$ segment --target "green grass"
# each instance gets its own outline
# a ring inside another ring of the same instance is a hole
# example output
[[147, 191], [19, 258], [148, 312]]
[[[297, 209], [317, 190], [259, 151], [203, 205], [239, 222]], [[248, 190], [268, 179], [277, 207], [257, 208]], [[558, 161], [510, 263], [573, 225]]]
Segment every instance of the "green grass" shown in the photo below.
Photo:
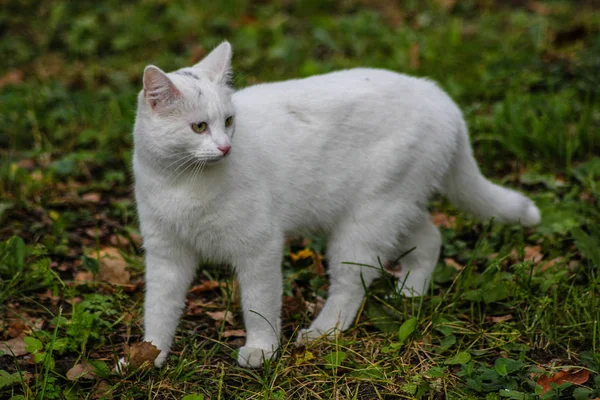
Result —
[[[0, 356], [0, 399], [138, 398], [177, 399], [329, 399], [479, 399], [592, 399], [600, 396], [600, 129], [600, 9], [592, 1], [402, 1], [396, 3], [373, 0], [278, 2], [159, 1], [43, 2], [9, 0], [0, 16], [0, 278], [0, 342], [25, 334], [26, 356]], [[143, 67], [150, 62], [168, 70], [190, 65], [225, 38], [234, 46], [235, 83], [238, 87], [358, 66], [380, 67], [435, 79], [463, 108], [482, 170], [495, 180], [528, 193], [542, 209], [543, 222], [533, 230], [476, 221], [439, 198], [431, 206], [452, 222], [441, 227], [445, 241], [430, 295], [410, 300], [393, 294], [393, 278], [385, 277], [370, 289], [355, 326], [340, 337], [298, 349], [294, 347], [295, 332], [315, 317], [307, 306], [326, 296], [327, 281], [322, 268], [325, 241], [320, 237], [296, 238], [286, 246], [283, 352], [279, 359], [256, 371], [238, 368], [233, 357], [244, 338], [224, 334], [243, 327], [230, 271], [217, 266], [205, 266], [196, 281], [224, 283], [213, 290], [192, 292], [166, 368], [133, 371], [124, 377], [109, 372], [117, 358], [142, 336], [143, 267], [131, 186], [131, 131]], [[75, 280], [100, 271], [93, 254], [106, 247], [118, 247], [132, 277], [123, 285]], [[584, 384], [562, 383], [541, 396], [540, 378], [564, 370], [583, 370], [591, 373]], [[66, 375], [71, 367], [86, 360], [96, 377], [71, 380]], [[233, 325], [211, 319], [206, 311], [233, 311]], [[116, 234], [127, 242], [115, 243]]]

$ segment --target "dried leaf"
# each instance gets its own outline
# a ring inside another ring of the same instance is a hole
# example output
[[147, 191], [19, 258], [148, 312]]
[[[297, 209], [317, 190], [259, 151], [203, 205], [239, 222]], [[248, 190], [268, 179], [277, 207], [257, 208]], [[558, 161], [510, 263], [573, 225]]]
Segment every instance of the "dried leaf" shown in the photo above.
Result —
[[225, 321], [231, 325], [235, 325], [233, 315], [230, 311], [217, 311], [213, 312], [207, 311], [206, 314], [218, 323], [222, 322], [225, 318]]
[[456, 217], [454, 216], [448, 216], [447, 214], [440, 212], [434, 212], [431, 216], [432, 221], [435, 225], [439, 227], [450, 228], [455, 228], [456, 226]]
[[0, 77], [0, 88], [1, 88], [8, 85], [19, 83], [23, 81], [24, 74], [23, 71], [19, 70], [13, 70]]
[[92, 399], [110, 399], [114, 398], [110, 395], [111, 388], [111, 386], [107, 381], [103, 380], [102, 380], [95, 386], [92, 395]]
[[492, 316], [488, 317], [488, 320], [494, 323], [499, 323], [507, 321], [512, 319], [514, 317], [510, 314], [506, 314], [508, 315], [500, 316]]
[[85, 361], [77, 364], [67, 371], [66, 375], [67, 379], [73, 381], [81, 378], [86, 379], [95, 379], [94, 368]]
[[109, 243], [114, 246], [117, 247], [126, 247], [130, 245], [130, 240], [125, 237], [121, 235], [117, 234], [114, 234], [109, 237]]
[[25, 336], [23, 333], [22, 335], [4, 342], [0, 342], [0, 351], [4, 352], [3, 356], [12, 356], [14, 353], [14, 356], [21, 356], [29, 353], [26, 349], [26, 344], [24, 340]]
[[239, 329], [241, 330], [232, 330], [224, 331], [222, 335], [222, 337], [226, 338], [231, 337], [246, 337], [246, 333], [245, 330]]
[[156, 346], [149, 342], [138, 342], [130, 346], [126, 351], [128, 355], [129, 365], [130, 368], [137, 368], [145, 364], [152, 365], [154, 361], [157, 357], [159, 355], [160, 351]]
[[198, 285], [193, 286], [190, 290], [192, 294], [196, 294], [208, 291], [213, 290], [219, 287], [225, 287], [225, 283], [212, 280], [208, 281], [205, 281]]
[[94, 281], [94, 277], [92, 272], [90, 271], [79, 271], [74, 274], [74, 281], [77, 283], [82, 284]]
[[461, 265], [453, 259], [451, 258], [444, 258], [444, 263], [445, 261], [446, 265], [455, 269], [458, 271], [462, 270], [465, 267]]
[[99, 271], [98, 278], [102, 281], [108, 282], [114, 284], [128, 284], [130, 279], [130, 274], [126, 269], [127, 263], [116, 248], [107, 247], [99, 251], [98, 253], [94, 252], [88, 256], [91, 258], [96, 258], [99, 262]]
[[542, 394], [547, 392], [553, 388], [549, 385], [552, 383], [556, 385], [559, 385], [566, 382], [570, 382], [574, 384], [581, 385], [587, 382], [590, 374], [588, 369], [583, 369], [579, 370], [564, 370], [560, 371], [549, 377], [545, 376], [541, 377], [537, 383], [543, 387]]
[[524, 256], [525, 261], [532, 261], [536, 264], [537, 264], [542, 260], [544, 256], [541, 253], [541, 248], [540, 244], [535, 246], [526, 246], [524, 250], [525, 254], [525, 258]]
[[99, 193], [93, 192], [89, 192], [91, 193], [87, 193], [82, 196], [82, 200], [86, 201], [87, 202], [96, 203], [100, 202], [101, 198], [101, 196]]

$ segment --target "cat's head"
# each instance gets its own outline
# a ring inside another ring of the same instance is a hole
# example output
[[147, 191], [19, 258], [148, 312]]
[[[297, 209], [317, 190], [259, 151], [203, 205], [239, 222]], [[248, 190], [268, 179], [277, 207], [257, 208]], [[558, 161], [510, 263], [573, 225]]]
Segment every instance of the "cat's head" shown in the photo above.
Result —
[[169, 73], [164, 72], [156, 66], [150, 65], [145, 68], [143, 78], [143, 88], [138, 98], [138, 112], [135, 130], [136, 155], [169, 170], [193, 170], [195, 166], [213, 163], [222, 159], [230, 153], [235, 127], [234, 109], [231, 98], [233, 91], [230, 85], [232, 48], [228, 42], [223, 42], [196, 65]]

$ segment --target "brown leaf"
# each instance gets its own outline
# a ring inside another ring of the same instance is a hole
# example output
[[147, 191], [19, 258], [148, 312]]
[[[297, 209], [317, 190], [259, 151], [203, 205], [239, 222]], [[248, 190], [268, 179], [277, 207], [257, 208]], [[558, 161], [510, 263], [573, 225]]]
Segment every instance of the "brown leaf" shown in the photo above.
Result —
[[96, 203], [100, 202], [101, 198], [101, 196], [99, 193], [93, 192], [89, 192], [91, 193], [87, 193], [82, 196], [82, 200], [86, 201], [87, 202]]
[[229, 311], [216, 311], [214, 312], [206, 311], [206, 314], [218, 323], [222, 322], [224, 320], [231, 325], [235, 325], [233, 317], [233, 314]]
[[93, 282], [94, 280], [93, 273], [90, 271], [79, 271], [74, 274], [74, 280], [76, 283], [83, 284], [89, 282]]
[[152, 365], [152, 364], [159, 354], [160, 352], [156, 346], [149, 342], [139, 342], [129, 346], [126, 350], [128, 355], [129, 365], [130, 368], [137, 368], [145, 364]]
[[457, 1], [458, 0], [437, 0], [436, 2], [443, 10], [447, 11], [452, 9], [455, 5]]
[[208, 281], [205, 281], [198, 285], [193, 286], [190, 290], [192, 294], [196, 294], [208, 291], [213, 290], [219, 287], [225, 287], [225, 282], [220, 282], [212, 280]]
[[531, 1], [527, 6], [530, 10], [536, 13], [544, 16], [550, 14], [550, 9], [545, 5], [537, 1]]
[[92, 395], [92, 399], [112, 399], [113, 397], [110, 393], [111, 389], [111, 385], [106, 381], [102, 380], [95, 386]]
[[66, 375], [67, 379], [73, 381], [81, 378], [86, 379], [95, 379], [94, 368], [85, 361], [77, 364], [67, 371]]
[[498, 323], [507, 321], [512, 319], [514, 317], [510, 314], [506, 314], [508, 315], [500, 316], [492, 316], [488, 317], [488, 320], [494, 323]]
[[541, 253], [541, 248], [540, 244], [535, 246], [526, 246], [524, 250], [525, 254], [524, 259], [526, 261], [532, 261], [536, 264], [540, 262], [543, 258], [544, 257]]
[[117, 234], [114, 234], [109, 237], [109, 243], [114, 246], [117, 247], [127, 247], [130, 243], [129, 239], [121, 235]]
[[107, 247], [98, 252], [94, 252], [89, 256], [92, 258], [99, 259], [99, 271], [98, 278], [102, 281], [108, 282], [114, 284], [127, 284], [130, 279], [130, 274], [126, 269], [127, 263], [116, 248]]
[[437, 226], [439, 227], [450, 228], [455, 228], [456, 226], [456, 217], [454, 216], [448, 216], [447, 214], [440, 212], [433, 212], [431, 215], [432, 222]]
[[453, 259], [451, 258], [444, 258], [444, 263], [445, 261], [446, 265], [455, 269], [458, 271], [462, 270], [465, 267], [463, 266]]
[[239, 329], [241, 330], [232, 330], [224, 331], [222, 335], [224, 338], [233, 337], [246, 337], [246, 333], [245, 330]]
[[8, 85], [19, 83], [23, 81], [24, 74], [23, 71], [17, 70], [13, 70], [0, 77], [0, 88], [1, 88]]
[[579, 370], [564, 370], [560, 371], [549, 377], [545, 376], [541, 377], [537, 383], [543, 387], [542, 394], [547, 392], [553, 388], [549, 385], [552, 383], [558, 385], [566, 382], [570, 382], [574, 384], [581, 385], [587, 382], [590, 374], [588, 369], [583, 369]]
[[0, 351], [4, 352], [4, 356], [12, 356], [14, 353], [14, 356], [21, 356], [27, 354], [26, 345], [24, 341], [25, 336], [24, 334], [4, 342], [0, 342]]

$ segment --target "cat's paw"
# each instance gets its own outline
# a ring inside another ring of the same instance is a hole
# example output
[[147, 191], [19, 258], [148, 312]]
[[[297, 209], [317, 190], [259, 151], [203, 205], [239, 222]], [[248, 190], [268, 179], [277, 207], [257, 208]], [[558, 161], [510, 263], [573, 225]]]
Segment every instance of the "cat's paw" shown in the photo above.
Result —
[[258, 368], [262, 366], [265, 360], [275, 359], [277, 356], [277, 350], [272, 350], [246, 346], [244, 346], [239, 349], [238, 356], [238, 363], [241, 367], [252, 368]]
[[300, 347], [316, 340], [323, 337], [328, 338], [334, 338], [339, 331], [335, 329], [326, 330], [322, 330], [318, 328], [312, 328], [301, 329], [299, 330], [296, 342], [296, 347]]

